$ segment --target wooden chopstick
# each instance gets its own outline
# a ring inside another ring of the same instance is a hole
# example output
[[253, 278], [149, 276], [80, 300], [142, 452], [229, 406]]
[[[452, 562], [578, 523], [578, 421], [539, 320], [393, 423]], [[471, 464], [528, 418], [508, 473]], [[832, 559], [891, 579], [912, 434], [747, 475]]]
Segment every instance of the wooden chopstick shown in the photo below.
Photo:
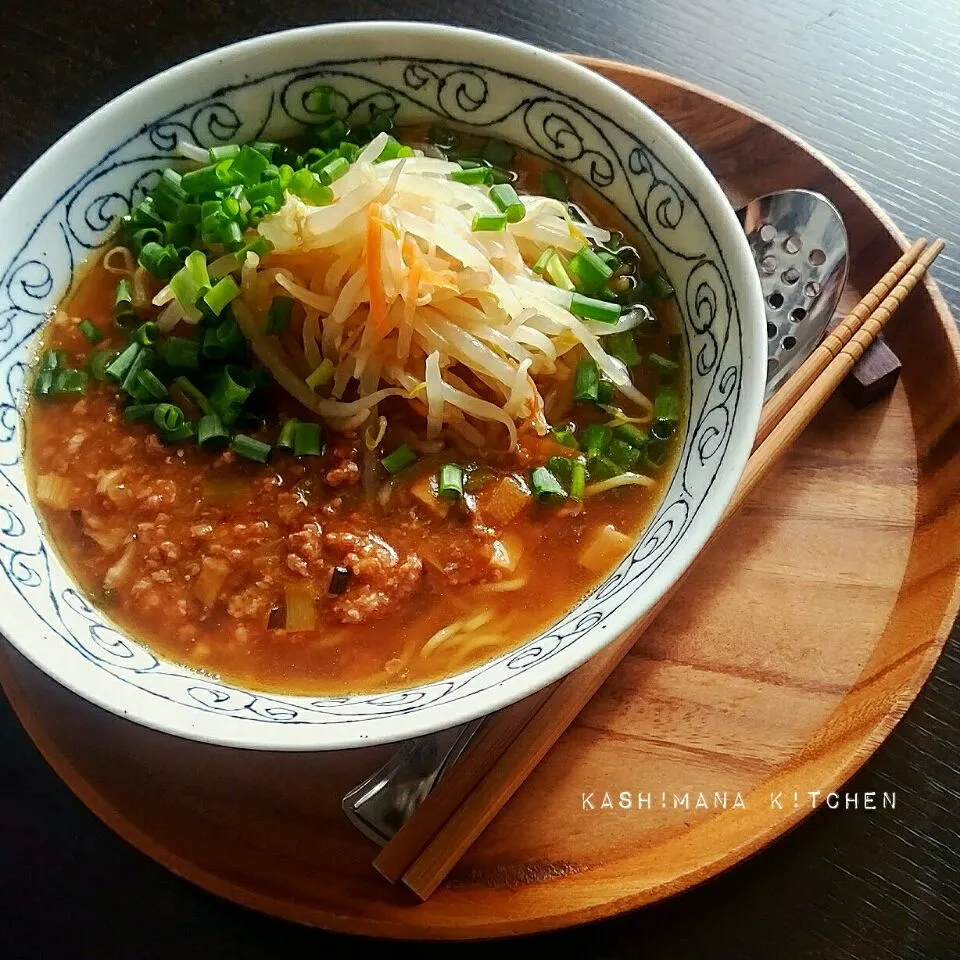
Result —
[[[401, 876], [405, 884], [422, 899], [428, 898], [465, 852], [564, 732], [677, 590], [679, 582], [629, 631], [555, 686], [530, 715], [526, 705], [498, 723], [496, 742], [507, 745], [490, 765], [491, 740], [484, 752], [469, 750], [443, 781], [445, 802], [438, 787], [376, 860], [386, 863], [391, 877]], [[937, 241], [910, 265], [916, 244], [881, 280], [843, 324], [848, 327], [847, 343], [789, 408], [784, 408], [753, 455], [728, 507], [709, 542], [713, 541], [723, 526], [776, 463], [846, 375], [943, 248], [943, 241]], [[871, 313], [870, 302], [876, 303], [877, 289], [894, 287]], [[889, 277], [896, 270], [907, 271], [898, 279]], [[425, 842], [419, 855], [412, 859], [415, 850]], [[459, 804], [451, 804], [452, 797], [461, 797]]]
[[850, 314], [831, 331], [797, 370], [764, 406], [758, 427], [755, 448], [761, 444], [789, 410], [850, 340], [866, 319], [890, 293], [893, 288], [916, 262], [926, 246], [926, 238], [921, 238], [914, 242], [890, 269], [861, 300]]

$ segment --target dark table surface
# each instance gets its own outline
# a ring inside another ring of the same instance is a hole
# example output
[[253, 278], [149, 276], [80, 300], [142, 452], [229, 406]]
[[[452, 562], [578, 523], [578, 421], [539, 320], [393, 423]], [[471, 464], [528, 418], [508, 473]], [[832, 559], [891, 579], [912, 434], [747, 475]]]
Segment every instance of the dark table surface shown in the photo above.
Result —
[[[251, 3], [238, 0], [108, 0], [68, 2], [36, 0], [0, 6], [0, 192], [4, 191], [37, 155], [91, 110], [158, 70], [224, 43], [291, 26], [330, 20], [407, 17], [490, 29], [552, 49], [620, 59], [662, 70], [721, 92], [784, 123], [837, 161], [879, 200], [909, 235], [943, 236], [951, 242], [934, 272], [957, 317], [960, 313], [960, 8], [957, 0], [648, 0], [461, 0], [456, 4], [424, 0]], [[933, 676], [894, 734], [849, 786], [852, 791], [897, 791], [896, 810], [854, 813], [822, 808], [799, 828], [766, 851], [697, 890], [652, 908], [580, 929], [496, 946], [497, 951], [544, 949], [595, 957], [748, 958], [960, 958], [960, 745], [960, 658], [956, 631]], [[32, 960], [68, 958], [254, 958], [355, 953], [358, 941], [284, 924], [216, 899], [169, 874], [114, 835], [81, 805], [43, 762], [0, 695], [0, 958]], [[480, 956], [491, 946], [388, 946], [424, 956]]]

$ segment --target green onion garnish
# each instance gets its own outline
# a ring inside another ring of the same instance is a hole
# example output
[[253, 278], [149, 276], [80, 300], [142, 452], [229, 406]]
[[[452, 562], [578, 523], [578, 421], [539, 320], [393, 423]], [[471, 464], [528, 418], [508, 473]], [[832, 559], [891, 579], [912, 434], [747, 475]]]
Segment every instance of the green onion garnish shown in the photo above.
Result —
[[279, 143], [267, 141], [256, 141], [251, 144], [251, 148], [263, 155], [268, 162], [272, 161], [275, 153], [280, 147]]
[[547, 460], [546, 467], [561, 482], [566, 490], [569, 485], [572, 473], [572, 468], [573, 460], [566, 457], [556, 456], [552, 456]]
[[137, 328], [134, 335], [134, 339], [143, 346], [153, 346], [157, 341], [159, 330], [156, 322], [148, 321]]
[[121, 389], [128, 394], [138, 399], [144, 399], [135, 396], [139, 391], [139, 375], [142, 370], [147, 369], [154, 358], [153, 350], [145, 347], [140, 347], [139, 351], [132, 361], [126, 374], [121, 383]]
[[39, 370], [32, 385], [32, 391], [35, 395], [42, 396], [49, 395], [52, 389], [55, 372], [48, 370]]
[[232, 170], [233, 161], [229, 158], [189, 172], [182, 175], [180, 185], [188, 195], [197, 196], [207, 196], [236, 184], [240, 179]]
[[38, 370], [42, 372], [53, 372], [66, 366], [67, 359], [65, 351], [55, 350], [45, 350], [41, 356], [38, 365]]
[[374, 162], [378, 163], [396, 159], [401, 156], [402, 146], [394, 137], [390, 136], [383, 149]]
[[255, 388], [253, 377], [249, 371], [234, 365], [227, 365], [222, 370], [210, 390], [209, 401], [214, 412], [218, 413], [225, 425], [230, 426], [235, 423], [246, 401]]
[[579, 361], [576, 368], [574, 380], [573, 396], [574, 402], [589, 402], [596, 403], [598, 398], [599, 372], [596, 364], [592, 359], [586, 358]]
[[522, 220], [525, 214], [525, 208], [512, 185], [505, 183], [493, 186], [489, 191], [489, 195], [501, 212], [506, 216], [507, 222], [516, 223]]
[[273, 300], [268, 311], [265, 329], [266, 335], [277, 335], [283, 333], [288, 326], [294, 303], [292, 298], [285, 296], [277, 296]]
[[183, 424], [185, 419], [182, 409], [174, 404], [166, 403], [157, 403], [153, 413], [153, 420], [157, 427], [164, 433], [168, 433], [176, 430]]
[[629, 444], [639, 450], [643, 450], [646, 445], [648, 440], [648, 436], [646, 432], [635, 425], [630, 423], [624, 423], [613, 428], [613, 437], [619, 440]]
[[94, 345], [100, 342], [104, 337], [89, 318], [83, 318], [78, 325], [78, 329], [88, 342]]
[[318, 366], [306, 379], [306, 383], [311, 390], [315, 390], [332, 382], [334, 375], [334, 365], [330, 359], [324, 359]]
[[663, 356], [655, 352], [652, 352], [645, 357], [647, 362], [664, 372], [675, 372], [678, 368], [678, 363]]
[[619, 304], [609, 302], [584, 296], [578, 293], [574, 293], [571, 298], [570, 312], [576, 316], [586, 319], [606, 323], [614, 323], [620, 318], [621, 308]]
[[492, 166], [504, 168], [509, 167], [513, 160], [515, 155], [515, 149], [512, 145], [496, 139], [492, 139], [487, 141], [482, 150], [481, 157]]
[[657, 272], [643, 280], [642, 289], [642, 293], [643, 299], [651, 301], [657, 301], [666, 299], [674, 295], [675, 292], [673, 287], [662, 273]]
[[573, 449], [579, 449], [572, 425], [568, 425], [562, 428], [554, 428], [552, 431], [553, 439], [561, 445]]
[[499, 214], [478, 214], [474, 215], [471, 226], [472, 232], [495, 232], [504, 230], [507, 223], [507, 218], [506, 214], [501, 213]]
[[568, 201], [570, 197], [564, 176], [558, 170], [547, 170], [542, 173], [540, 177], [541, 192], [545, 195], [564, 202]]
[[550, 260], [554, 256], [555, 251], [553, 247], [547, 247], [542, 251], [532, 267], [534, 272], [542, 275], [545, 271]]
[[282, 426], [277, 440], [275, 445], [279, 448], [288, 450], [292, 452], [295, 446], [296, 430], [298, 422], [296, 419], [289, 419]]
[[128, 325], [136, 320], [136, 313], [133, 306], [133, 293], [129, 279], [123, 278], [118, 282], [115, 293], [113, 312], [116, 323], [120, 326]]
[[236, 158], [240, 152], [240, 146], [236, 144], [229, 144], [225, 145], [208, 147], [208, 154], [211, 165], [223, 160]]
[[608, 458], [603, 456], [598, 456], [590, 460], [588, 464], [589, 475], [591, 480], [596, 481], [607, 479], [620, 475], [623, 472], [618, 465]]
[[475, 167], [452, 172], [450, 175], [451, 180], [462, 184], [471, 185], [482, 185], [492, 183], [492, 174], [489, 168], [479, 165]]
[[180, 442], [192, 438], [195, 434], [195, 423], [185, 420], [180, 426], [170, 431], [161, 431], [160, 434], [162, 441], [169, 444]]
[[171, 388], [176, 388], [190, 401], [195, 405], [202, 414], [207, 414], [211, 412], [211, 407], [210, 402], [200, 389], [195, 386], [191, 380], [184, 376], [177, 376], [171, 385]]
[[316, 171], [322, 184], [327, 185], [331, 184], [340, 178], [348, 171], [350, 164], [347, 160], [342, 157], [338, 156], [326, 164], [318, 171]]
[[578, 501], [583, 500], [586, 478], [586, 469], [585, 464], [578, 460], [573, 462], [571, 469], [571, 476], [569, 486], [569, 495], [571, 499]]
[[397, 474], [407, 467], [413, 464], [417, 459], [417, 455], [409, 445], [403, 444], [382, 459], [381, 463], [386, 471], [392, 475]]
[[609, 427], [599, 424], [590, 424], [584, 430], [581, 437], [581, 448], [589, 460], [598, 457], [605, 453], [611, 441], [611, 431]]
[[655, 471], [660, 469], [665, 463], [669, 449], [668, 445], [665, 441], [658, 439], [651, 439], [647, 445], [644, 452], [644, 457], [645, 465], [650, 469]]
[[129, 422], [147, 419], [153, 419], [154, 412], [158, 404], [154, 403], [135, 403], [126, 405], [123, 410], [124, 419]]
[[88, 359], [88, 368], [94, 379], [101, 382], [105, 380], [107, 375], [106, 370], [107, 366], [116, 358], [117, 352], [105, 349], [93, 352]]
[[639, 364], [642, 358], [638, 351], [631, 332], [625, 331], [619, 333], [611, 334], [603, 339], [603, 345], [606, 353], [619, 359], [629, 367]]
[[209, 450], [218, 450], [226, 446], [230, 438], [229, 433], [216, 413], [204, 413], [199, 420], [197, 431], [197, 442], [203, 448]]
[[326, 205], [332, 202], [334, 196], [332, 190], [321, 182], [317, 175], [307, 169], [299, 169], [293, 176], [288, 184], [287, 189], [309, 204], [316, 206]]
[[622, 440], [615, 439], [610, 442], [607, 455], [611, 461], [615, 463], [621, 470], [628, 471], [632, 469], [640, 459], [641, 451], [637, 448]]
[[561, 289], [570, 291], [574, 291], [574, 285], [567, 272], [562, 259], [555, 251], [548, 260], [545, 268], [547, 276], [554, 285]]
[[119, 382], [124, 380], [131, 367], [139, 355], [142, 349], [141, 345], [135, 341], [132, 341], [106, 366], [105, 371], [106, 375]]
[[141, 249], [137, 261], [150, 273], [160, 279], [169, 280], [181, 265], [176, 246], [172, 243], [165, 245], [154, 241], [146, 243]]
[[239, 456], [261, 463], [266, 463], [272, 450], [270, 445], [247, 435], [237, 433], [230, 444], [230, 449]]
[[614, 384], [609, 380], [601, 377], [598, 385], [597, 398], [597, 403], [601, 405], [609, 405], [613, 400], [615, 389]]
[[88, 382], [88, 375], [85, 371], [74, 369], [62, 369], [53, 373], [52, 383], [49, 393], [56, 395], [80, 395], [86, 393]]
[[145, 402], [164, 399], [168, 394], [167, 388], [151, 370], [145, 369], [139, 372], [130, 392], [134, 398]]
[[219, 316], [225, 307], [241, 293], [232, 276], [227, 274], [218, 281], [203, 297], [203, 301], [215, 316]]
[[565, 498], [566, 492], [557, 477], [546, 467], [535, 467], [531, 473], [531, 489], [535, 498], [540, 501], [544, 501]]
[[293, 451], [296, 456], [319, 456], [321, 452], [322, 436], [320, 425], [313, 422], [296, 421], [294, 436]]
[[671, 387], [660, 388], [655, 398], [654, 407], [654, 419], [659, 420], [665, 420], [675, 423], [679, 421], [681, 412], [681, 405], [679, 396], [675, 389]]
[[162, 360], [171, 368], [188, 370], [199, 369], [200, 341], [172, 336], [165, 339], [159, 346], [159, 353]]
[[464, 491], [464, 469], [457, 464], [443, 464], [438, 471], [438, 493], [441, 498], [453, 500], [462, 498]]
[[580, 287], [588, 294], [597, 294], [602, 292], [605, 288], [607, 280], [612, 276], [613, 271], [598, 255], [589, 245], [585, 245], [571, 258], [568, 264], [569, 271], [579, 282]]
[[195, 250], [186, 257], [183, 267], [174, 274], [170, 281], [170, 288], [182, 310], [186, 313], [195, 315], [197, 300], [210, 284], [205, 255], [200, 250]]
[[203, 356], [214, 361], [221, 361], [241, 355], [245, 345], [245, 341], [233, 317], [228, 317], [215, 327], [208, 327], [204, 333], [202, 352]]
[[257, 184], [260, 180], [263, 173], [269, 164], [269, 160], [261, 151], [245, 144], [240, 150], [233, 163], [232, 172], [241, 179], [248, 187]]
[[657, 441], [665, 441], [670, 439], [676, 431], [677, 425], [676, 421], [668, 419], [663, 418], [659, 419], [655, 419], [650, 428], [650, 434], [653, 439]]

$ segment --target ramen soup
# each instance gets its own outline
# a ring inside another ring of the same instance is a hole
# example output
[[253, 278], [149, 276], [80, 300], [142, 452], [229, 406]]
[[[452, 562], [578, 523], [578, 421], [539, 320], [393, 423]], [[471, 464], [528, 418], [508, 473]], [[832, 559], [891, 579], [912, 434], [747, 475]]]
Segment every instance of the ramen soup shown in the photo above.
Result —
[[623, 558], [661, 497], [683, 427], [685, 380], [673, 293], [616, 213], [584, 184], [505, 144], [443, 129], [397, 128], [383, 113], [352, 129], [332, 110], [338, 96], [323, 87], [309, 95], [322, 120], [294, 141], [201, 148], [182, 143], [183, 156], [120, 224], [112, 248], [94, 263], [45, 328], [31, 387], [25, 443], [33, 494], [54, 545], [87, 595], [123, 629], [165, 657], [230, 682], [289, 693], [332, 694], [404, 687], [469, 668], [515, 647], [560, 618]]

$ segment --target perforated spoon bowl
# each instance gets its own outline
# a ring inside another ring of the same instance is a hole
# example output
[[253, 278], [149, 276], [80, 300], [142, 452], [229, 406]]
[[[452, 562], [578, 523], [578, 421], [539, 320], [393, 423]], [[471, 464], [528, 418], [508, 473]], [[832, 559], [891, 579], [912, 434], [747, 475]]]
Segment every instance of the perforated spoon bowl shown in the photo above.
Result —
[[[790, 189], [759, 197], [737, 211], [755, 259], [765, 300], [768, 340], [768, 363], [766, 399], [797, 369], [818, 344], [838, 304], [847, 277], [849, 243], [842, 218], [832, 203], [820, 194], [805, 189]], [[402, 745], [387, 763], [343, 797], [342, 808], [352, 823], [365, 835], [383, 847], [388, 842], [465, 750], [483, 719], [411, 740]]]

